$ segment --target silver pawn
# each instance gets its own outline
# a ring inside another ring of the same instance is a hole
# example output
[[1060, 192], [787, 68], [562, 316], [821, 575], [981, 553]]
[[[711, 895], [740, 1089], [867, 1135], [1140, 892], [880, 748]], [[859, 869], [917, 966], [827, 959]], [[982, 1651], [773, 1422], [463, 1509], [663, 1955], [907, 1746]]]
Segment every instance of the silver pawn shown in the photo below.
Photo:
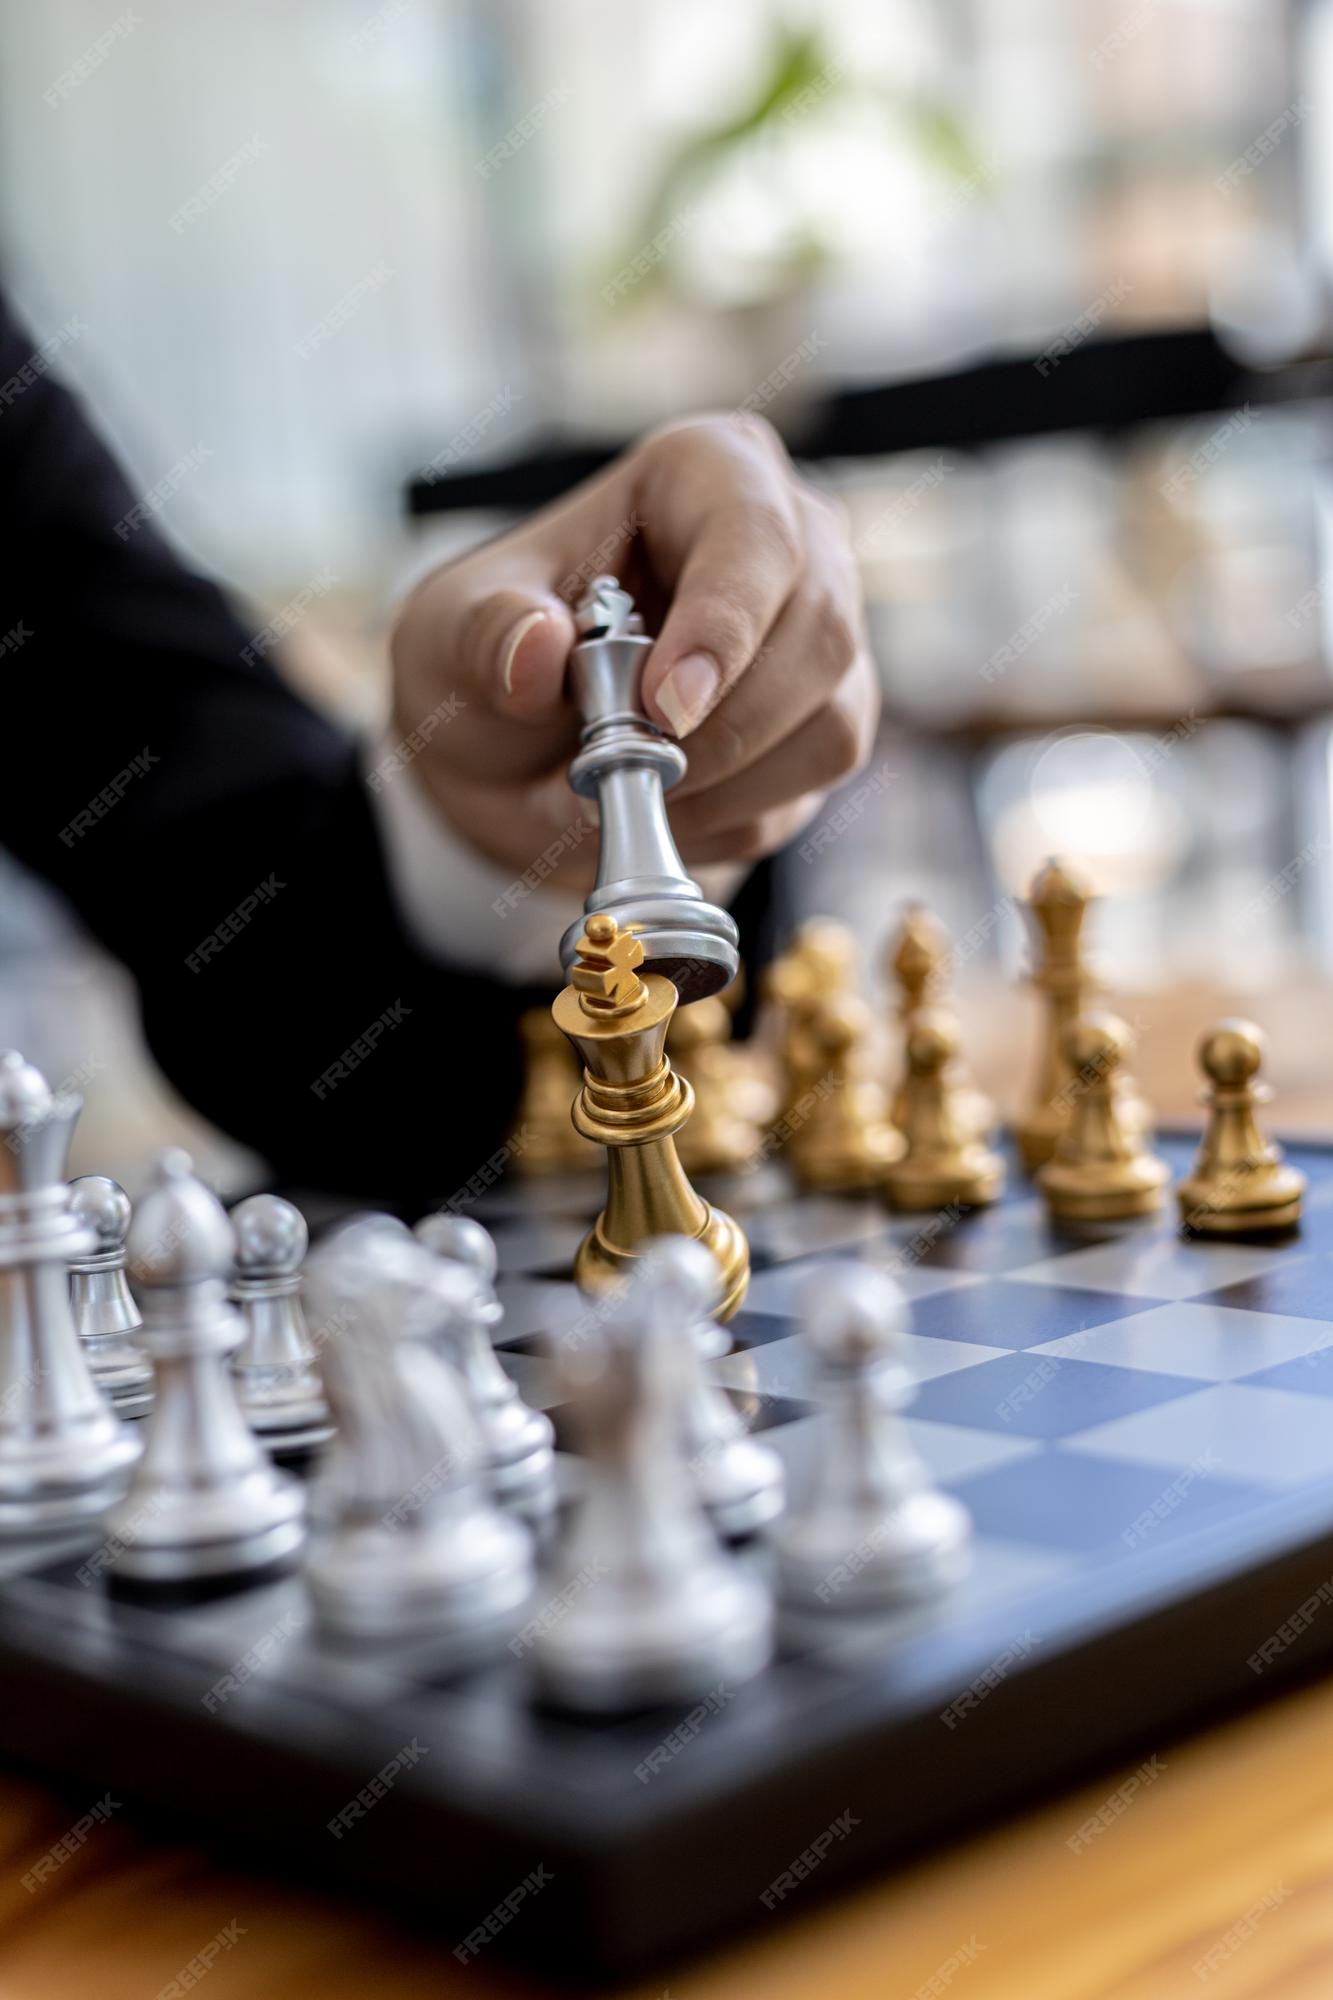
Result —
[[687, 1347], [652, 1301], [648, 1274], [639, 1270], [599, 1321], [594, 1343], [563, 1363], [585, 1443], [585, 1497], [560, 1556], [553, 1595], [562, 1613], [538, 1631], [533, 1647], [537, 1683], [548, 1699], [565, 1708], [595, 1713], [698, 1700], [720, 1684], [738, 1684], [763, 1670], [772, 1655], [772, 1602], [766, 1584], [719, 1543], [701, 1503], [679, 1443], [686, 1396]]
[[491, 1331], [504, 1316], [494, 1285], [498, 1264], [494, 1242], [484, 1227], [470, 1218], [438, 1213], [416, 1223], [415, 1235], [431, 1252], [462, 1267], [474, 1281], [471, 1297], [463, 1310], [440, 1327], [445, 1350], [462, 1379], [483, 1436], [492, 1491], [499, 1504], [540, 1530], [548, 1524], [555, 1507], [554, 1428], [548, 1416], [529, 1407], [504, 1369], [491, 1343]]
[[15, 1050], [0, 1052], [0, 1533], [18, 1535], [62, 1529], [100, 1514], [124, 1489], [142, 1445], [135, 1433], [120, 1423], [92, 1376], [71, 1313], [67, 1268], [70, 1258], [93, 1252], [94, 1233], [73, 1214], [64, 1175], [69, 1142], [83, 1104], [77, 1096], [54, 1097], [44, 1077]]
[[317, 1618], [337, 1633], [359, 1639], [427, 1636], [446, 1641], [454, 1664], [469, 1664], [498, 1650], [513, 1630], [533, 1585], [532, 1540], [525, 1527], [493, 1505], [486, 1488], [484, 1443], [461, 1382], [430, 1338], [441, 1317], [461, 1311], [474, 1294], [473, 1280], [458, 1267], [444, 1263], [406, 1233], [365, 1220], [330, 1238], [309, 1260], [306, 1284], [313, 1308], [329, 1329], [318, 1359], [338, 1430], [321, 1470], [315, 1524], [305, 1571]]
[[332, 1434], [328, 1408], [315, 1366], [315, 1350], [300, 1301], [301, 1267], [308, 1244], [308, 1229], [300, 1210], [274, 1194], [258, 1194], [241, 1202], [230, 1214], [236, 1238], [236, 1259], [230, 1295], [244, 1322], [244, 1341], [231, 1363], [241, 1409], [262, 1444], [276, 1454], [307, 1452], [328, 1441]]
[[137, 1209], [128, 1237], [128, 1270], [143, 1308], [142, 1340], [156, 1364], [157, 1389], [143, 1453], [127, 1494], [105, 1517], [112, 1575], [144, 1583], [180, 1583], [247, 1575], [274, 1566], [297, 1550], [303, 1538], [304, 1493], [297, 1482], [271, 1464], [243, 1417], [226, 1361], [242, 1340], [242, 1324], [225, 1297], [234, 1257], [235, 1236], [220, 1202], [194, 1175], [188, 1154], [174, 1148], [159, 1156], [152, 1185]]
[[913, 1386], [904, 1358], [904, 1297], [894, 1279], [868, 1265], [845, 1261], [810, 1272], [797, 1307], [816, 1362], [816, 1398], [824, 1404], [811, 1476], [775, 1536], [779, 1594], [785, 1602], [802, 1608], [852, 1612], [909, 1602], [949, 1586], [965, 1572], [969, 1557], [971, 1519], [958, 1501], [933, 1487], [907, 1436], [899, 1414], [912, 1398]]
[[731, 1540], [750, 1536], [781, 1514], [785, 1497], [785, 1472], [778, 1454], [753, 1438], [726, 1389], [710, 1377], [697, 1336], [698, 1327], [708, 1325], [709, 1306], [716, 1294], [716, 1269], [710, 1254], [701, 1244], [681, 1236], [663, 1237], [644, 1247], [639, 1268], [644, 1282], [639, 1289], [642, 1312], [660, 1315], [666, 1330], [663, 1338], [689, 1336], [682, 1341], [683, 1398], [681, 1443], [700, 1497], [717, 1531]]
[[98, 1174], [79, 1177], [70, 1183], [70, 1205], [76, 1219], [95, 1234], [93, 1251], [74, 1256], [69, 1263], [71, 1311], [90, 1372], [120, 1417], [135, 1418], [148, 1414], [153, 1397], [151, 1364], [132, 1338], [142, 1324], [125, 1275], [125, 1242], [132, 1212], [128, 1196], [116, 1180]]

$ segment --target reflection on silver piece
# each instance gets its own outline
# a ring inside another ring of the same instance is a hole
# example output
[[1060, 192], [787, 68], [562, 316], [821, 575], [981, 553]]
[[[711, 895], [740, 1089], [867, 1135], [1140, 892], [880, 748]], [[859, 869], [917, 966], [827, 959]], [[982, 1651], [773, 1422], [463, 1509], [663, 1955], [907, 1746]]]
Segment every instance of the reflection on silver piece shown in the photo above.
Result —
[[237, 1245], [231, 1297], [244, 1323], [244, 1341], [231, 1363], [241, 1409], [262, 1443], [276, 1454], [306, 1452], [327, 1441], [333, 1435], [328, 1408], [314, 1363], [315, 1351], [300, 1302], [301, 1265], [308, 1243], [307, 1226], [298, 1209], [274, 1194], [257, 1194], [240, 1203], [230, 1214]]
[[133, 1339], [142, 1323], [125, 1275], [125, 1241], [132, 1213], [128, 1196], [115, 1180], [92, 1174], [70, 1182], [70, 1206], [77, 1220], [95, 1234], [93, 1251], [72, 1257], [69, 1262], [71, 1311], [92, 1377], [122, 1418], [137, 1418], [149, 1412], [153, 1397], [151, 1364]]
[[64, 1174], [69, 1142], [82, 1106], [78, 1096], [55, 1097], [41, 1073], [13, 1050], [0, 1053], [0, 1534], [23, 1534], [64, 1528], [98, 1514], [124, 1490], [141, 1441], [118, 1419], [93, 1379], [75, 1329], [69, 1300], [68, 1261], [93, 1252], [95, 1236], [72, 1212]]
[[551, 1578], [551, 1600], [559, 1615], [538, 1620], [533, 1662], [545, 1697], [567, 1709], [612, 1713], [639, 1706], [695, 1702], [761, 1672], [772, 1654], [772, 1604], [766, 1584], [720, 1544], [702, 1506], [681, 1446], [688, 1370], [698, 1352], [660, 1306], [651, 1270], [639, 1269], [608, 1305], [591, 1343], [563, 1362], [585, 1452], [586, 1494]]
[[465, 1270], [472, 1281], [458, 1311], [441, 1322], [439, 1334], [445, 1353], [461, 1377], [483, 1437], [492, 1492], [500, 1505], [541, 1530], [549, 1521], [555, 1507], [554, 1432], [549, 1417], [527, 1406], [493, 1350], [492, 1333], [504, 1314], [493, 1287], [498, 1264], [495, 1246], [487, 1231], [473, 1219], [441, 1212], [421, 1219], [416, 1226], [416, 1236], [428, 1249]]
[[503, 1648], [532, 1590], [532, 1540], [526, 1528], [494, 1505], [486, 1490], [484, 1443], [461, 1382], [432, 1342], [433, 1330], [475, 1292], [474, 1281], [461, 1267], [445, 1262], [386, 1219], [364, 1218], [319, 1246], [307, 1265], [306, 1286], [312, 1312], [329, 1330], [318, 1359], [338, 1431], [320, 1472], [306, 1578], [320, 1622], [349, 1638], [425, 1635], [445, 1642], [444, 1666], [469, 1664]]
[[[720, 990], [734, 979], [739, 961], [737, 927], [729, 914], [705, 901], [699, 884], [687, 875], [668, 826], [663, 794], [687, 771], [685, 752], [647, 719], [639, 697], [642, 671], [652, 645], [631, 598], [614, 577], [600, 576], [592, 581], [574, 616], [581, 638], [571, 654], [570, 686], [583, 723], [579, 751], [569, 769], [569, 782], [578, 796], [597, 799], [601, 821], [597, 882], [585, 901], [585, 913], [608, 912], [622, 925], [637, 925], [645, 949], [644, 971], [666, 975], [677, 987], [683, 1004]], [[570, 926], [561, 942], [561, 963], [567, 975], [576, 957], [582, 921]]]
[[681, 1441], [699, 1496], [719, 1533], [734, 1539], [752, 1535], [782, 1512], [785, 1493], [784, 1469], [776, 1452], [754, 1439], [725, 1388], [710, 1376], [698, 1336], [716, 1292], [716, 1266], [703, 1245], [683, 1237], [663, 1237], [644, 1247], [641, 1259], [641, 1310], [661, 1316], [665, 1338], [675, 1337], [681, 1348], [683, 1399]]
[[965, 1571], [969, 1557], [970, 1518], [959, 1502], [932, 1487], [898, 1414], [911, 1399], [912, 1385], [904, 1359], [904, 1298], [894, 1279], [870, 1266], [847, 1261], [811, 1271], [797, 1308], [816, 1363], [815, 1397], [824, 1404], [811, 1478], [776, 1531], [779, 1594], [787, 1604], [836, 1614], [912, 1601], [951, 1584]]
[[152, 1185], [137, 1209], [128, 1237], [128, 1271], [143, 1310], [142, 1341], [156, 1364], [156, 1397], [143, 1452], [127, 1494], [105, 1517], [109, 1566], [114, 1576], [144, 1583], [176, 1584], [252, 1574], [278, 1563], [298, 1548], [303, 1537], [304, 1494], [296, 1481], [272, 1466], [242, 1416], [227, 1363], [242, 1338], [241, 1320], [226, 1301], [226, 1283], [234, 1258], [235, 1238], [223, 1207], [193, 1173], [189, 1155], [173, 1148], [159, 1156]]

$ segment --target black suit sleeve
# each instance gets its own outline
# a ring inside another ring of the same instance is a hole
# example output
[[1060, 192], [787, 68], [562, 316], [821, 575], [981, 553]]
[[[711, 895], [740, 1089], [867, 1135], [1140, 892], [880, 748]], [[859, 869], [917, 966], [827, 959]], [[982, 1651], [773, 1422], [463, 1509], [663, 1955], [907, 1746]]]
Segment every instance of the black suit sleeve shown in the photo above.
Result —
[[519, 1084], [515, 1014], [535, 996], [435, 966], [415, 950], [398, 921], [354, 744], [285, 685], [216, 587], [186, 569], [27, 333], [0, 306], [0, 668], [5, 675], [6, 771], [0, 793], [0, 842], [65, 894], [90, 930], [136, 977], [149, 1044], [169, 1079], [206, 1116], [265, 1155], [282, 1179], [370, 1196], [447, 1199], [497, 1152], [512, 1116]]

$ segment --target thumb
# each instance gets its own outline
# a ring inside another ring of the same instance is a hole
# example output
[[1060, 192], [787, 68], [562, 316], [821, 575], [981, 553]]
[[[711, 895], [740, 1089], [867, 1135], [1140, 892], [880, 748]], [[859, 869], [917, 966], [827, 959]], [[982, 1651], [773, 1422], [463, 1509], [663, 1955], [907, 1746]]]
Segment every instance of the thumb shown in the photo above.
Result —
[[576, 636], [570, 609], [555, 593], [539, 589], [507, 588], [485, 594], [462, 611], [462, 665], [467, 679], [497, 713], [520, 720], [541, 721], [555, 714], [562, 705], [566, 664]]

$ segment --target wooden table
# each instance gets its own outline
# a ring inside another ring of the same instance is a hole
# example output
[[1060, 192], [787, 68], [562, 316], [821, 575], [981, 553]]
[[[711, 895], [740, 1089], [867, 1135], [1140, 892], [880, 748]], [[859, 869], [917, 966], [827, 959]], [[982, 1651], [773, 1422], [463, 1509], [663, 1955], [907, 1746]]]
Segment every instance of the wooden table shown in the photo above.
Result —
[[[1316, 1686], [1196, 1738], [1159, 1747], [1159, 1772], [1088, 1848], [1074, 1853], [1066, 1842], [1132, 1771], [1129, 1766], [902, 1873], [752, 1932], [724, 1951], [620, 1991], [624, 2000], [901, 2000], [932, 1989], [965, 2000], [1166, 2000], [1212, 1992], [1232, 2000], [1326, 2000], [1333, 1991], [1333, 1686]], [[499, 1967], [461, 1968], [449, 1950], [367, 1910], [222, 1867], [199, 1852], [145, 1836], [126, 1809], [100, 1824], [48, 1882], [29, 1895], [20, 1879], [87, 1805], [8, 1778], [0, 1783], [0, 1995], [16, 2000], [152, 2000], [211, 1939], [238, 1926], [199, 1985], [209, 2000], [461, 2000], [534, 2000], [549, 1989]], [[1193, 1968], [1230, 1933], [1234, 1946], [1217, 1971], [1202, 1979]], [[1234, 1928], [1256, 1908], [1245, 1936]]]

